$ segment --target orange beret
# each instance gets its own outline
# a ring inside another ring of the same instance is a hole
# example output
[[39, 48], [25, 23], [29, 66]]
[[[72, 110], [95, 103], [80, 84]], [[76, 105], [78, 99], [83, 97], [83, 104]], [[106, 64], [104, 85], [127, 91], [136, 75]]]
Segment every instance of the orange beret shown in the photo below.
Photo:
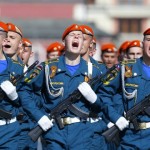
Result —
[[28, 47], [32, 47], [32, 44], [30, 40], [26, 38], [23, 38], [22, 40], [23, 46]]
[[121, 52], [125, 52], [127, 48], [130, 43], [130, 41], [126, 41], [122, 43], [118, 50], [119, 55]]
[[18, 33], [22, 38], [22, 31], [15, 25], [11, 23], [7, 23], [8, 29], [8, 31], [12, 31]]
[[8, 32], [8, 28], [6, 24], [5, 23], [0, 21], [0, 31], [7, 32]]
[[150, 28], [149, 28], [145, 31], [144, 31], [143, 35], [145, 36], [146, 35], [150, 35]]
[[93, 43], [97, 44], [96, 43], [96, 37], [93, 37]]
[[62, 36], [62, 40], [64, 40], [67, 35], [72, 31], [82, 31], [81, 27], [80, 26], [76, 24], [72, 24], [72, 25], [66, 28]]
[[137, 40], [132, 40], [134, 41], [131, 41], [127, 48], [128, 49], [132, 47], [141, 47], [142, 49], [143, 46], [141, 41]]
[[105, 52], [117, 52], [117, 50], [116, 46], [112, 43], [106, 43], [108, 44], [103, 44], [101, 47], [102, 53]]
[[93, 30], [90, 26], [84, 25], [80, 25], [80, 26], [82, 29], [83, 34], [85, 34], [89, 35], [94, 36], [94, 34]]
[[47, 52], [54, 52], [56, 51], [60, 52], [64, 51], [65, 46], [62, 44], [58, 42], [54, 42], [50, 44], [47, 49]]

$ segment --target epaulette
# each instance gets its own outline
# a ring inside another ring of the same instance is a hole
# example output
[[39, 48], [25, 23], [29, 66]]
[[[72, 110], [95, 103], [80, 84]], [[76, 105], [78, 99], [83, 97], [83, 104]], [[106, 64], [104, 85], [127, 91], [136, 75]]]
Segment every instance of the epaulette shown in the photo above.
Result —
[[102, 61], [98, 61], [97, 60], [98, 64], [103, 64], [103, 62]]
[[[96, 63], [91, 63], [92, 65], [92, 67], [99, 68], [98, 65], [94, 64]], [[88, 66], [88, 62], [86, 62], [87, 67]]]
[[129, 60], [124, 60], [120, 63], [126, 65], [127, 64], [131, 64], [136, 63], [136, 59], [127, 59]]
[[21, 63], [18, 61], [11, 59], [13, 63], [17, 64], [23, 67], [26, 65], [22, 63]]
[[99, 69], [99, 66], [95, 64], [92, 63], [92, 66], [98, 69]]
[[24, 81], [28, 83], [29, 83], [37, 76], [38, 76], [43, 69], [43, 67], [40, 63], [40, 65], [36, 66], [31, 73], [28, 73], [30, 74], [26, 77], [25, 77]]
[[60, 61], [59, 60], [59, 58], [53, 58], [55, 59], [50, 59], [46, 61], [45, 60], [45, 64], [49, 64], [52, 63]]

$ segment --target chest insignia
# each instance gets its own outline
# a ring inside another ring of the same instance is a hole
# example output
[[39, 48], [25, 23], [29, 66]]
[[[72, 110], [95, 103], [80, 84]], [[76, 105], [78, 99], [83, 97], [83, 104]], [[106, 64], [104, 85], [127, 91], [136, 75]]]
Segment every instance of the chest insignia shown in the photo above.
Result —
[[55, 66], [51, 66], [50, 69], [51, 71], [50, 78], [53, 78], [55, 76], [57, 71], [57, 67]]
[[131, 67], [125, 66], [125, 77], [130, 78], [128, 77], [132, 77], [132, 65]]
[[84, 79], [85, 82], [88, 82], [89, 81], [89, 77], [87, 76], [85, 76]]

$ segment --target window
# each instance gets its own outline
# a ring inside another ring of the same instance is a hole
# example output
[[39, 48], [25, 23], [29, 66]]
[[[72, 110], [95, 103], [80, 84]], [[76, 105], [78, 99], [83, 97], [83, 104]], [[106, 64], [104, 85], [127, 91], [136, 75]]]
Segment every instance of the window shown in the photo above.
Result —
[[139, 5], [144, 4], [144, 0], [118, 0], [118, 4], [122, 4], [133, 5]]
[[119, 32], [130, 33], [138, 33], [142, 32], [142, 19], [118, 19], [119, 25]]
[[84, 0], [85, 4], [95, 4], [95, 0]]

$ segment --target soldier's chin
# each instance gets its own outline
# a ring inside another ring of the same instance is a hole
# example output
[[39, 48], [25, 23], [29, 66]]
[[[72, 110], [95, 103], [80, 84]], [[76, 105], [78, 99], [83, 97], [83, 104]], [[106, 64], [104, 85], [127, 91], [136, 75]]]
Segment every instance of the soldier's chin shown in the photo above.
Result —
[[9, 57], [11, 57], [15, 54], [13, 53], [8, 50], [3, 50], [5, 54]]
[[107, 67], [110, 68], [114, 65], [111, 64], [107, 64]]
[[4, 47], [3, 48], [4, 51], [7, 51], [11, 48]]
[[4, 46], [2, 50], [5, 52], [7, 52], [9, 50], [6, 48]]
[[78, 47], [72, 47], [72, 50], [78, 50]]

